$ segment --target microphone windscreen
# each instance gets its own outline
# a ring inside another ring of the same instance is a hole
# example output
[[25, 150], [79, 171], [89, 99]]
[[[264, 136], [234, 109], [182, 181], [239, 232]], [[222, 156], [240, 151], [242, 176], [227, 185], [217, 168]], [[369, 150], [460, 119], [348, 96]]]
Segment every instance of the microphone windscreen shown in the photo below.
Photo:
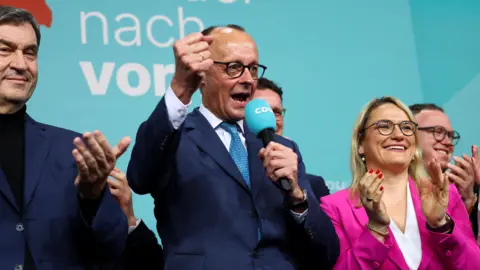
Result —
[[275, 116], [271, 108], [267, 102], [264, 99], [258, 98], [252, 100], [246, 105], [245, 110], [245, 120], [249, 129], [256, 135], [265, 129], [272, 129], [275, 133], [276, 125], [276, 121]]

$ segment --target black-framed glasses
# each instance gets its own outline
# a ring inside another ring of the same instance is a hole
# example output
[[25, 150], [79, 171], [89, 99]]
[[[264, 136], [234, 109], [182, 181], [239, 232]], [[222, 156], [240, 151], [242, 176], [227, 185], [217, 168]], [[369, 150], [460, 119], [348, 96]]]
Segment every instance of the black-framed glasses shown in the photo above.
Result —
[[401, 132], [406, 136], [411, 136], [415, 134], [418, 124], [412, 121], [404, 121], [396, 123], [393, 122], [389, 120], [380, 120], [376, 122], [363, 129], [362, 133], [363, 132], [371, 127], [375, 126], [378, 131], [381, 135], [387, 136], [392, 134], [394, 132], [395, 126], [398, 126]]
[[417, 129], [424, 131], [426, 131], [432, 133], [435, 139], [439, 142], [443, 141], [445, 138], [445, 136], [448, 136], [451, 141], [453, 145], [455, 145], [459, 142], [460, 138], [460, 134], [456, 131], [452, 130], [453, 131], [448, 131], [445, 127], [441, 126], [429, 126], [425, 127], [420, 127]]
[[266, 66], [258, 64], [245, 65], [242, 63], [237, 61], [233, 62], [224, 62], [214, 61], [215, 64], [220, 64], [225, 66], [225, 71], [229, 77], [233, 78], [237, 78], [243, 75], [244, 72], [246, 68], [248, 68], [251, 75], [255, 80], [259, 79], [259, 78], [263, 77], [264, 73], [267, 68]]
[[286, 110], [288, 109], [284, 108], [280, 110], [274, 109], [272, 109], [273, 112], [276, 118], [280, 118], [285, 116], [286, 112]]

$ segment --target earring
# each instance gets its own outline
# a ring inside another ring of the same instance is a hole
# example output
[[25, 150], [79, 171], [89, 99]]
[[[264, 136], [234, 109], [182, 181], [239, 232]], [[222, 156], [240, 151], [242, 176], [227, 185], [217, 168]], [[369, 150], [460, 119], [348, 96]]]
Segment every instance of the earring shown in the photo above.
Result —
[[362, 162], [365, 162], [365, 158], [366, 157], [362, 156], [361, 157]]

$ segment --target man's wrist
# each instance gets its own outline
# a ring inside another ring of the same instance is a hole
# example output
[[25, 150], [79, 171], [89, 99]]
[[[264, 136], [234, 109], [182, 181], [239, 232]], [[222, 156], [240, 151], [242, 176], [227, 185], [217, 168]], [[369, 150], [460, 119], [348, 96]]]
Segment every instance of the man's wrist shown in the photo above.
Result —
[[189, 104], [193, 95], [193, 93], [197, 90], [190, 87], [189, 87], [183, 83], [179, 82], [179, 80], [175, 78], [173, 78], [171, 84], [171, 88], [179, 100], [185, 105]]
[[290, 195], [286, 198], [285, 202], [285, 206], [292, 211], [296, 212], [297, 213], [301, 213], [305, 212], [306, 209], [308, 209], [307, 193], [306, 190], [302, 189], [294, 189]]
[[304, 190], [297, 186], [298, 187], [291, 191], [289, 198], [291, 200], [289, 201], [295, 204], [297, 203], [301, 203], [301, 202], [305, 201], [305, 197], [306, 193], [305, 194]]
[[136, 217], [132, 215], [133, 216], [129, 216], [128, 219], [128, 226], [131, 227], [135, 227], [137, 222], [137, 221]]
[[467, 208], [469, 214], [471, 214], [471, 213], [477, 202], [478, 198], [478, 197], [475, 193], [471, 193], [473, 194], [468, 198], [464, 200], [464, 203]]
[[106, 181], [101, 182], [103, 183], [85, 186], [81, 186], [77, 189], [80, 199], [85, 200], [95, 200], [100, 198], [103, 193], [104, 189], [105, 189]]

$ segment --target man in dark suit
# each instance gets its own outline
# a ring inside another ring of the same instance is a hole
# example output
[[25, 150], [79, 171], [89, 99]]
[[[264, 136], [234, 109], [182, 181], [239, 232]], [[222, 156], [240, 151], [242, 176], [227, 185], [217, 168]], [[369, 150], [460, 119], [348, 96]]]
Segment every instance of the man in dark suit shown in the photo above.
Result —
[[462, 155], [462, 157], [453, 157], [454, 163], [450, 163], [455, 147], [461, 137], [458, 132], [452, 129], [450, 121], [448, 117], [442, 108], [434, 104], [427, 103], [425, 104], [415, 104], [410, 106], [410, 109], [414, 115], [420, 132], [418, 133], [420, 146], [422, 150], [424, 161], [427, 162], [434, 158], [440, 162], [443, 169], [451, 182], [455, 183], [469, 214], [472, 225], [472, 229], [476, 238], [478, 235], [478, 188], [474, 182], [480, 183], [479, 175], [475, 175], [475, 168], [472, 158], [479, 154], [476, 146], [472, 146], [472, 156]]
[[[284, 124], [284, 117], [287, 109], [283, 107], [283, 91], [281, 87], [275, 82], [264, 77], [258, 79], [257, 88], [254, 95], [254, 98], [261, 98], [265, 100], [269, 104], [273, 111], [276, 119], [276, 132], [279, 136], [283, 136]], [[318, 202], [321, 197], [331, 194], [323, 178], [320, 176], [306, 173], [306, 177], [309, 182]]]
[[110, 191], [126, 216], [129, 224], [128, 235], [126, 246], [121, 258], [115, 261], [101, 264], [94, 269], [99, 270], [134, 270], [138, 269], [147, 270], [162, 270], [164, 263], [163, 257], [164, 257], [162, 246], [158, 244], [158, 240], [153, 231], [150, 230], [142, 220], [135, 217], [132, 199], [132, 192], [130, 188], [125, 174], [116, 167], [110, 174], [111, 177], [107, 181]]
[[[150, 116], [139, 128], [127, 173], [130, 186], [138, 194], [151, 194], [155, 200], [155, 215], [157, 219], [157, 228], [165, 250], [165, 270], [190, 269], [228, 270], [260, 269], [298, 269], [308, 261], [314, 270], [334, 265], [339, 253], [339, 242], [332, 224], [328, 217], [321, 209], [305, 176], [304, 164], [295, 143], [279, 136], [264, 149], [260, 140], [248, 129], [243, 120], [246, 103], [251, 99], [256, 87], [256, 82], [263, 74], [265, 67], [259, 64], [256, 44], [243, 28], [231, 25], [224, 27], [211, 27], [177, 41], [174, 46], [176, 69], [171, 86]], [[187, 108], [194, 93], [199, 87], [202, 95], [202, 105], [188, 115]], [[291, 192], [281, 192], [274, 183], [280, 178], [287, 178], [292, 186]], [[311, 251], [307, 253], [297, 252], [300, 246]], [[306, 254], [315, 258], [305, 258]]]
[[32, 95], [36, 85], [38, 72], [37, 57], [41, 37], [39, 28], [31, 14], [24, 10], [6, 6], [0, 6], [0, 216], [0, 248], [1, 252], [0, 269], [85, 269], [98, 262], [115, 259], [121, 254], [124, 248], [127, 234], [127, 225], [126, 218], [106, 187], [107, 176], [114, 167], [117, 159], [129, 145], [129, 139], [125, 138], [114, 148], [110, 147], [105, 137], [98, 131], [84, 134], [82, 140], [77, 133], [37, 122], [26, 113], [26, 103]]

